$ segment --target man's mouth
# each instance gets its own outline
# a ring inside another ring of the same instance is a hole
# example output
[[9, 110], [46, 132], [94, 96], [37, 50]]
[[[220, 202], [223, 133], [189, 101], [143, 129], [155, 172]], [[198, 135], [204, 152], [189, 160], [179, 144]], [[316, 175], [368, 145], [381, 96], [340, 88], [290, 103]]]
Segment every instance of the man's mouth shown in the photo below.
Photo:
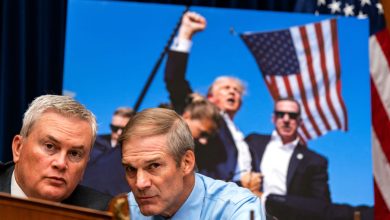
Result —
[[49, 180], [50, 184], [58, 186], [63, 185], [67, 184], [66, 183], [66, 180], [64, 178], [55, 176], [50, 176], [46, 178]]
[[141, 203], [147, 203], [151, 201], [151, 200], [155, 198], [155, 196], [139, 196], [141, 197], [137, 197], [137, 200]]
[[235, 105], [235, 101], [236, 102], [234, 98], [228, 98], [227, 101], [228, 103], [233, 105], [234, 103]]

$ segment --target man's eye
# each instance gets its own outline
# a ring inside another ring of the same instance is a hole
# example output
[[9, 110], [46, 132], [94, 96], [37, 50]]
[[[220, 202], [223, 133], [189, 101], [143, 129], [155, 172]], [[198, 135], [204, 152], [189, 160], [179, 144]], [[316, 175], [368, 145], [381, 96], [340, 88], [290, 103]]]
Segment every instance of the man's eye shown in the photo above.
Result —
[[160, 164], [158, 163], [154, 163], [150, 164], [149, 168], [151, 169], [155, 169], [160, 167]]
[[75, 150], [71, 151], [68, 153], [69, 157], [72, 161], [79, 161], [81, 160], [83, 156], [83, 152], [78, 150]]
[[50, 143], [45, 143], [44, 146], [46, 151], [53, 152], [54, 152], [55, 148], [55, 145]]
[[126, 172], [132, 173], [136, 171], [136, 169], [135, 168], [130, 166], [126, 166], [125, 168]]

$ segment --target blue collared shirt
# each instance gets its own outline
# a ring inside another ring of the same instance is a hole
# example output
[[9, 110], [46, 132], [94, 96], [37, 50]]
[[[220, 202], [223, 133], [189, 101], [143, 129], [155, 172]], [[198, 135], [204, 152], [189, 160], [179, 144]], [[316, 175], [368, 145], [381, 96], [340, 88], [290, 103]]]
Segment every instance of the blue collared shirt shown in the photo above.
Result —
[[[185, 202], [175, 214], [169, 219], [176, 220], [180, 220], [187, 219], [191, 220], [204, 219], [212, 220], [233, 219], [250, 219], [250, 212], [254, 211], [254, 219], [259, 220], [265, 220], [264, 213], [261, 207], [261, 203], [259, 198], [253, 194], [247, 189], [238, 186], [234, 183], [227, 183], [223, 181], [213, 179], [200, 174], [195, 174], [195, 185], [190, 195]], [[131, 218], [133, 220], [143, 220], [152, 219], [157, 220], [166, 218], [159, 216], [146, 216], [142, 215], [132, 192], [128, 194], [128, 199], [130, 204]]]

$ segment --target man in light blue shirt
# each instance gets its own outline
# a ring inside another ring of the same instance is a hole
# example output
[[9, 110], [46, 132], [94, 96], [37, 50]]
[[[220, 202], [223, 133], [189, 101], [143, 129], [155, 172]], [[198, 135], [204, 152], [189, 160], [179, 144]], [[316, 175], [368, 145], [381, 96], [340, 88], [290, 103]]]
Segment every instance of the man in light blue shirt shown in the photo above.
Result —
[[127, 125], [120, 139], [122, 143], [122, 162], [126, 170], [126, 177], [132, 191], [128, 196], [130, 205], [131, 219], [251, 219], [251, 215], [256, 219], [265, 219], [261, 206], [260, 199], [249, 191], [234, 184], [212, 179], [194, 172], [195, 166], [194, 143], [189, 129], [185, 122], [178, 114], [171, 110], [158, 108], [144, 110], [136, 114]]

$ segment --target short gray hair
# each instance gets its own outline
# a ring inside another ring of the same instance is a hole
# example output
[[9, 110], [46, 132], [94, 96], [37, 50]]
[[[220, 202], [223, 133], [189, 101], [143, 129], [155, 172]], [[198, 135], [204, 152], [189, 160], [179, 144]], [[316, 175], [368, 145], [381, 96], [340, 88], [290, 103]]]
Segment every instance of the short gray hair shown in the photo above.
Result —
[[20, 135], [24, 137], [28, 136], [34, 124], [42, 115], [44, 113], [51, 110], [62, 115], [69, 117], [73, 117], [81, 119], [86, 121], [90, 124], [93, 136], [91, 145], [93, 145], [96, 137], [97, 130], [97, 126], [96, 119], [93, 113], [87, 109], [81, 104], [72, 98], [68, 96], [56, 95], [43, 95], [34, 99], [27, 110], [24, 115], [22, 129], [21, 127]]
[[215, 86], [216, 85], [223, 81], [228, 80], [232, 80], [236, 82], [239, 86], [241, 89], [241, 93], [243, 96], [246, 92], [246, 86], [244, 82], [238, 78], [237, 77], [229, 76], [220, 76], [216, 78], [209, 88], [207, 94], [207, 96], [211, 96], [213, 92], [213, 89]]
[[194, 151], [194, 142], [188, 126], [181, 116], [172, 110], [163, 108], [150, 108], [139, 112], [133, 117], [130, 120], [119, 139], [122, 144], [122, 148], [125, 148], [124, 143], [134, 137], [148, 137], [160, 135], [166, 135], [168, 151], [170, 152], [179, 167], [183, 157], [188, 150]]

